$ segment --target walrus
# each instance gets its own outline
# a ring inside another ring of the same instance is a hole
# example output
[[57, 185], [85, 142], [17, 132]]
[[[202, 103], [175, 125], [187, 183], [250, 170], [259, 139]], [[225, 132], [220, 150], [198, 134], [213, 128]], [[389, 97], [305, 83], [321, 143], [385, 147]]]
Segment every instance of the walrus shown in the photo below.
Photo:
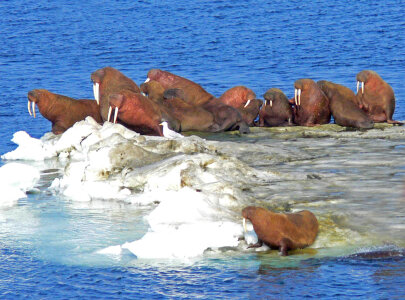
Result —
[[[28, 92], [28, 107], [29, 113], [35, 117], [35, 105], [37, 105], [41, 114], [52, 123], [52, 132], [55, 134], [61, 134], [77, 122], [83, 120], [88, 116], [90, 116], [95, 119], [98, 123], [102, 123], [102, 120], [97, 102], [94, 100], [79, 99], [79, 100], [68, 97], [63, 95], [55, 94], [45, 89], [35, 89]], [[31, 112], [30, 105], [32, 105], [32, 110]]]
[[331, 82], [326, 80], [322, 80], [317, 82], [318, 85], [324, 93], [329, 99], [331, 113], [334, 118], [336, 124], [342, 126], [366, 129], [370, 129], [374, 127], [374, 123], [364, 111], [359, 108], [356, 104], [356, 96], [352, 90], [342, 85]]
[[191, 105], [183, 100], [182, 97], [184, 96], [182, 90], [176, 89], [169, 89], [164, 92], [163, 99], [163, 105], [166, 106], [173, 116], [180, 121], [181, 132], [190, 131], [215, 132], [219, 130], [219, 126], [214, 122], [214, 115], [206, 110], [200, 106]]
[[261, 127], [265, 126], [267, 127], [293, 125], [293, 111], [288, 99], [284, 93], [280, 89], [276, 88], [270, 88], [264, 95], [265, 102], [260, 110], [259, 115], [259, 126]]
[[[118, 93], [112, 94], [109, 95], [110, 112], [114, 110], [114, 123], [118, 118], [123, 125], [141, 134], [164, 136], [160, 125], [163, 121], [167, 122], [174, 131], [179, 131], [180, 127], [179, 121], [169, 114], [166, 114], [160, 105], [144, 96], [142, 94], [127, 90], [123, 90]], [[107, 118], [109, 118], [110, 114], [109, 112]]]
[[[375, 71], [369, 70], [363, 70], [357, 74], [356, 78], [357, 80], [357, 98], [361, 108], [365, 111], [374, 122], [386, 122], [392, 124], [397, 124], [402, 125], [402, 123], [392, 119], [395, 108], [395, 96], [392, 87], [381, 78]], [[361, 89], [358, 88], [361, 82]]]
[[91, 79], [93, 83], [93, 90], [95, 99], [100, 106], [99, 108], [103, 121], [106, 121], [107, 119], [109, 107], [108, 99], [110, 94], [118, 93], [123, 90], [127, 90], [131, 91], [135, 93], [140, 93], [140, 90], [136, 83], [132, 80], [116, 69], [109, 67], [104, 67], [104, 68], [97, 70], [91, 74]]
[[156, 102], [161, 102], [163, 99], [163, 95], [165, 91], [165, 90], [162, 85], [158, 82], [154, 80], [150, 80], [147, 82], [145, 82], [140, 85], [140, 89], [142, 93], [143, 93], [150, 99]]
[[218, 99], [225, 104], [231, 106], [235, 108], [239, 111], [242, 116], [243, 120], [250, 126], [254, 126], [254, 121], [257, 117], [259, 113], [260, 108], [263, 103], [260, 99], [256, 99], [256, 94], [250, 89], [244, 86], [236, 86], [229, 89], [222, 94]]
[[152, 69], [147, 73], [147, 77], [146, 84], [149, 80], [153, 80], [159, 82], [164, 89], [164, 90], [173, 89], [177, 88], [183, 90], [185, 96], [183, 100], [190, 104], [195, 105], [200, 105], [209, 101], [215, 97], [206, 91], [202, 86], [192, 81], [177, 75], [173, 74], [169, 72], [158, 69]]
[[212, 132], [220, 132], [225, 131], [238, 130], [242, 133], [249, 133], [249, 126], [244, 122], [242, 117], [238, 110], [230, 106], [223, 103], [217, 99], [211, 94], [207, 92], [198, 84], [192, 81], [163, 70], [155, 69], [151, 69], [148, 73], [146, 83], [153, 80], [159, 82], [165, 91], [168, 90], [176, 91], [177, 96], [181, 90], [181, 99], [190, 104], [195, 106], [199, 106], [211, 113], [214, 117], [215, 126]]
[[294, 118], [294, 122], [298, 125], [305, 126], [312, 126], [324, 124], [328, 124], [331, 118], [331, 114], [329, 106], [329, 100], [315, 82], [311, 79], [300, 79], [294, 82], [295, 90], [295, 94], [294, 103], [295, 105], [293, 109]]
[[286, 214], [282, 213], [274, 213], [264, 208], [252, 206], [248, 206], [242, 210], [242, 215], [244, 219], [244, 224], [246, 219], [250, 220], [258, 237], [258, 243], [248, 246], [251, 248], [260, 247], [264, 243], [273, 249], [279, 249], [282, 255], [284, 256], [288, 255], [288, 251], [309, 246], [315, 241], [319, 227], [318, 222], [314, 214], [309, 211], [305, 210], [295, 213], [290, 213]]

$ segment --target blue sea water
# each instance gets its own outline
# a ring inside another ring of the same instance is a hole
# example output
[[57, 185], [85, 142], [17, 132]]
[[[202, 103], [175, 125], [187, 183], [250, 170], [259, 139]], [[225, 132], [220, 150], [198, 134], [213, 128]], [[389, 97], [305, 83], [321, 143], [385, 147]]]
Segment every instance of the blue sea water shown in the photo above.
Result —
[[[90, 73], [105, 66], [115, 67], [138, 83], [144, 82], [148, 69], [160, 68], [188, 78], [199, 83], [216, 97], [234, 85], [246, 85], [260, 97], [271, 87], [279, 87], [289, 97], [293, 96], [293, 83], [298, 78], [327, 79], [355, 89], [355, 75], [363, 69], [376, 70], [394, 89], [397, 101], [394, 119], [405, 120], [405, 5], [404, 1], [249, 1], [75, 1], [63, 2], [42, 0], [28, 1], [0, 1], [0, 36], [2, 43], [0, 50], [0, 154], [13, 150], [16, 146], [10, 141], [15, 131], [24, 130], [34, 137], [40, 137], [50, 130], [50, 123], [42, 117], [30, 118], [27, 112], [27, 91], [40, 87], [75, 98], [93, 98]], [[67, 257], [59, 260], [51, 259], [59, 253], [47, 253], [49, 260], [37, 253], [47, 249], [46, 239], [40, 248], [23, 239], [19, 244], [4, 242], [13, 238], [13, 230], [0, 231], [0, 299], [31, 298], [226, 298], [241, 299], [261, 297], [276, 298], [402, 298], [405, 294], [405, 259], [400, 257], [376, 260], [359, 260], [347, 258], [326, 258], [299, 260], [288, 258], [280, 265], [274, 265], [273, 258], [254, 254], [206, 258], [193, 264], [173, 265], [169, 262], [137, 263], [118, 264], [112, 260], [109, 265], [76, 264]], [[72, 227], [63, 206], [56, 203], [50, 210], [46, 202], [38, 202], [34, 194], [23, 204], [42, 222], [49, 222], [49, 234], [61, 233], [61, 227], [53, 230], [51, 226]], [[120, 209], [116, 232], [124, 235], [136, 230], [128, 219], [135, 213], [133, 208]], [[85, 234], [84, 223], [77, 225], [78, 238]], [[94, 213], [89, 219], [101, 222], [102, 214]], [[48, 220], [59, 220], [56, 225]]]

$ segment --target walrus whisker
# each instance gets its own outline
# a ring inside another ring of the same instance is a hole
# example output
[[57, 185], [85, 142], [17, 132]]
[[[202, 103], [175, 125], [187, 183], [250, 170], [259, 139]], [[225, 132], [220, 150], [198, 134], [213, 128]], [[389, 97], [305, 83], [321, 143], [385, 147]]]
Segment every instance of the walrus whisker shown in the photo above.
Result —
[[28, 111], [30, 116], [32, 116], [31, 108], [30, 105], [30, 101], [28, 101]]
[[246, 223], [246, 218], [243, 218], [243, 224], [244, 232], [246, 233], [247, 232]]
[[244, 108], [245, 108], [250, 104], [251, 100], [248, 100], [245, 105]]
[[109, 107], [107, 119], [107, 122], [110, 122], [111, 116], [112, 108], [110, 105]]
[[115, 108], [114, 117], [114, 124], [116, 124], [118, 112], [118, 107]]
[[35, 103], [36, 102], [32, 102], [32, 110], [34, 118], [36, 118]]

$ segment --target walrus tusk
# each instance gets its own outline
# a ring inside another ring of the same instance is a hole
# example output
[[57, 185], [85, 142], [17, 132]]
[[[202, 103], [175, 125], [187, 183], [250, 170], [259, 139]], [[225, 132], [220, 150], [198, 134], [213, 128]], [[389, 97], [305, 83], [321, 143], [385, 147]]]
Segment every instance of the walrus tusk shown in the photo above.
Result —
[[108, 116], [107, 117], [107, 121], [110, 122], [111, 115], [112, 109], [112, 108], [113, 107], [109, 106]]
[[243, 218], [243, 224], [244, 232], [246, 233], [247, 232], [246, 223], [246, 218]]
[[265, 100], [264, 105], [265, 106], [267, 106], [267, 100]]
[[298, 106], [300, 106], [301, 91], [301, 90], [302, 89], [298, 89]]
[[145, 81], [144, 83], [148, 83], [150, 80], [149, 76]]
[[143, 92], [140, 93], [145, 97], [147, 97], [147, 95]]
[[115, 108], [114, 117], [114, 124], [116, 124], [117, 117], [118, 113], [118, 107]]
[[362, 82], [362, 94], [364, 94], [364, 82]]
[[270, 101], [270, 107], [272, 107], [272, 105], [273, 101], [271, 99]]
[[32, 111], [34, 118], [36, 118], [35, 103], [36, 102], [32, 102]]
[[98, 105], [99, 105], [99, 83], [93, 83], [93, 89], [94, 97]]
[[30, 105], [30, 101], [28, 101], [28, 111], [30, 116], [32, 116], [31, 108]]
[[245, 105], [244, 108], [246, 108], [249, 104], [251, 101], [252, 100], [248, 100]]
[[360, 81], [357, 81], [357, 89], [356, 93], [358, 93], [359, 89], [359, 87]]
[[295, 104], [297, 107], [297, 89], [295, 89], [294, 100], [295, 100]]

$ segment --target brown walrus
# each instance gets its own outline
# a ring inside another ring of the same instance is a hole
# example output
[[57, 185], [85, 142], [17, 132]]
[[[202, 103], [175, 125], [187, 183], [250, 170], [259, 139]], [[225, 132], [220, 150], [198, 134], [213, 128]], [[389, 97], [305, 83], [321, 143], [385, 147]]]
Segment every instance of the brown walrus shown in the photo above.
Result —
[[[90, 116], [95, 119], [98, 123], [102, 123], [99, 107], [95, 100], [75, 99], [66, 96], [55, 94], [45, 89], [34, 89], [28, 93], [28, 107], [29, 113], [35, 115], [35, 105], [37, 105], [41, 114], [52, 123], [52, 132], [55, 134], [61, 134], [77, 122], [83, 120], [88, 116]], [[32, 105], [32, 111], [31, 113], [30, 104]]]
[[195, 106], [199, 106], [209, 112], [214, 116], [215, 128], [212, 132], [216, 132], [238, 130], [242, 133], [249, 133], [249, 126], [244, 122], [242, 117], [238, 110], [230, 106], [223, 103], [207, 92], [198, 84], [192, 81], [169, 72], [157, 69], [153, 69], [148, 72], [146, 83], [153, 80], [158, 82], [163, 86], [164, 90], [173, 90], [182, 91], [182, 95], [181, 99], [190, 104]]
[[329, 99], [331, 113], [334, 118], [336, 124], [342, 126], [369, 129], [373, 128], [374, 123], [365, 112], [360, 109], [356, 104], [356, 96], [352, 90], [342, 85], [333, 83], [333, 82], [322, 80], [317, 82], [318, 85], [324, 93]]
[[306, 126], [311, 126], [324, 124], [328, 124], [331, 118], [331, 114], [329, 106], [329, 100], [315, 82], [311, 79], [300, 79], [294, 82], [295, 90], [295, 105], [293, 113], [294, 113], [294, 121], [297, 125]]
[[120, 92], [123, 90], [128, 90], [136, 93], [140, 93], [140, 90], [136, 83], [132, 80], [116, 69], [109, 67], [104, 67], [104, 68], [97, 70], [91, 74], [91, 79], [93, 83], [93, 88], [95, 99], [99, 104], [100, 113], [102, 117], [103, 121], [107, 121], [108, 112], [109, 108], [109, 95]]
[[116, 111], [114, 118], [118, 118], [123, 125], [141, 134], [163, 136], [162, 128], [159, 126], [162, 121], [167, 121], [172, 129], [178, 132], [180, 125], [178, 120], [167, 114], [165, 112], [159, 104], [151, 100], [139, 93], [135, 93], [128, 90], [123, 90], [119, 93], [109, 95], [109, 103], [112, 111]]
[[260, 108], [263, 102], [256, 98], [256, 94], [250, 89], [244, 86], [236, 86], [224, 92], [218, 99], [225, 104], [231, 106], [235, 108], [239, 111], [242, 116], [243, 120], [250, 126], [254, 126], [254, 121], [257, 117], [259, 113]]
[[165, 90], [172, 89], [179, 89], [183, 90], [185, 96], [183, 100], [190, 104], [195, 105], [200, 105], [214, 98], [215, 97], [203, 89], [200, 85], [192, 81], [177, 75], [173, 74], [169, 72], [158, 69], [151, 69], [148, 73], [146, 83], [150, 80], [158, 81]]
[[306, 210], [295, 213], [286, 214], [280, 213], [274, 213], [266, 209], [259, 207], [250, 206], [242, 209], [242, 215], [244, 219], [250, 220], [257, 235], [259, 240], [257, 244], [250, 245], [249, 248], [262, 246], [262, 242], [274, 249], [279, 249], [282, 255], [288, 255], [288, 250], [307, 247], [313, 243], [318, 233], [318, 222], [314, 214]]
[[[400, 122], [392, 120], [395, 108], [395, 96], [392, 87], [387, 83], [374, 71], [369, 70], [365, 70], [358, 73], [356, 77], [358, 83], [357, 98], [361, 108], [367, 113], [374, 122], [386, 122], [392, 124], [403, 124]], [[358, 88], [361, 82], [361, 89]]]
[[163, 95], [165, 91], [165, 90], [162, 85], [158, 82], [154, 80], [150, 80], [147, 82], [145, 82], [140, 85], [140, 89], [142, 93], [143, 93], [150, 99], [156, 102], [161, 102], [163, 99]]
[[285, 95], [280, 89], [276, 88], [270, 88], [264, 95], [265, 102], [260, 110], [259, 115], [259, 126], [263, 127], [264, 126], [269, 127], [278, 126], [293, 125], [293, 111], [288, 99]]

